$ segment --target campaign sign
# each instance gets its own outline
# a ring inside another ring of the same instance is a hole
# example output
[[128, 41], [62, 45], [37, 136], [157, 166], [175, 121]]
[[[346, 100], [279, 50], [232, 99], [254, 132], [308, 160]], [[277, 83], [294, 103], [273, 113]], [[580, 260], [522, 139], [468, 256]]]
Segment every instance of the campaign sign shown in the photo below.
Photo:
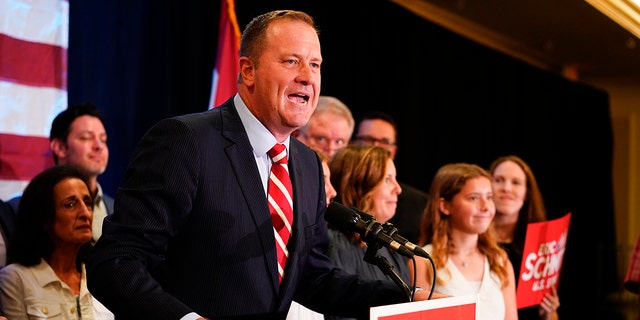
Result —
[[472, 320], [476, 319], [476, 306], [478, 298], [476, 294], [467, 296], [460, 296], [441, 298], [430, 300], [403, 303], [374, 307], [370, 308], [370, 320], [431, 320], [435, 319], [458, 320]]
[[566, 246], [571, 213], [567, 213], [564, 217], [548, 221], [532, 223], [528, 224], [518, 284], [516, 292], [517, 308], [523, 308], [541, 304], [543, 298], [545, 294], [551, 292], [551, 288], [559, 283], [559, 277]]

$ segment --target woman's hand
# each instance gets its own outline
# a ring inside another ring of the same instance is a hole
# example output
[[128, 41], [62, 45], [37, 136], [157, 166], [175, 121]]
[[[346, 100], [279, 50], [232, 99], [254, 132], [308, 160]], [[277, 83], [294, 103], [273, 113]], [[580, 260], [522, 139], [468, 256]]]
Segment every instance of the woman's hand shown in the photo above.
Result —
[[546, 293], [539, 308], [539, 314], [541, 320], [558, 320], [558, 315], [557, 310], [560, 305], [559, 297], [558, 296], [556, 286], [552, 286], [551, 293]]

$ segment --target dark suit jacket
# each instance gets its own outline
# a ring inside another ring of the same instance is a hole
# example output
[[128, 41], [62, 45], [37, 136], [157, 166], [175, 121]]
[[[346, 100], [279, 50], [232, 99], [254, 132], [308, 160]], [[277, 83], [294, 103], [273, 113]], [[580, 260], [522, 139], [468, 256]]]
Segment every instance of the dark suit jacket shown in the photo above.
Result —
[[120, 319], [177, 319], [192, 311], [209, 318], [253, 317], [263, 319], [284, 318], [293, 298], [305, 305], [321, 312], [348, 315], [366, 315], [370, 306], [408, 301], [401, 289], [380, 281], [359, 283], [357, 277], [336, 269], [325, 253], [328, 242], [327, 229], [324, 213], [326, 209], [321, 162], [314, 152], [292, 137], [290, 145], [289, 164], [294, 193], [294, 222], [284, 280], [278, 285], [275, 244], [272, 224], [264, 191], [248, 137], [231, 99], [221, 106], [205, 112], [162, 120], [151, 128], [139, 143], [126, 173], [125, 182], [116, 194], [114, 214], [105, 219], [103, 233], [93, 250], [87, 265], [89, 290]]

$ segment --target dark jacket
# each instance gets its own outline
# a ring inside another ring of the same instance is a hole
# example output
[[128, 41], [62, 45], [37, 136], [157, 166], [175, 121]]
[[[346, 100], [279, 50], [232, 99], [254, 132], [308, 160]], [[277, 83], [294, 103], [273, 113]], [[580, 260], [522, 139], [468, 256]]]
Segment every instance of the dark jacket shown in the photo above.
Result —
[[319, 312], [358, 315], [369, 313], [369, 306], [407, 301], [402, 291], [391, 284], [376, 282], [358, 283], [358, 277], [338, 270], [324, 253], [328, 243], [327, 228], [324, 216], [326, 207], [321, 163], [315, 152], [292, 137], [289, 152], [289, 167], [294, 193], [294, 223], [289, 245], [289, 254], [283, 283], [279, 286], [273, 228], [264, 191], [248, 137], [231, 98], [221, 106], [202, 113], [181, 116], [161, 121], [150, 129], [138, 145], [127, 170], [124, 184], [117, 193], [114, 214], [105, 219], [102, 236], [93, 250], [87, 265], [89, 290], [120, 319], [178, 319], [191, 311], [212, 319], [239, 317], [243, 318], [284, 319], [293, 298]]

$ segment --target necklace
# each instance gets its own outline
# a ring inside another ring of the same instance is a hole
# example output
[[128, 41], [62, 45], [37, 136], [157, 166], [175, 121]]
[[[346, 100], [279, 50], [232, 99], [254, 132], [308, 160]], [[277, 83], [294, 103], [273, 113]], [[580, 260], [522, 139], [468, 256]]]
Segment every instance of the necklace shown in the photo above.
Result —
[[466, 255], [456, 249], [455, 245], [451, 242], [450, 245], [451, 249], [450, 253], [457, 255], [457, 259], [460, 263], [460, 265], [464, 268], [466, 268], [468, 264], [466, 260], [470, 259], [474, 259], [475, 252], [474, 251], [478, 249], [472, 250], [468, 253]]

